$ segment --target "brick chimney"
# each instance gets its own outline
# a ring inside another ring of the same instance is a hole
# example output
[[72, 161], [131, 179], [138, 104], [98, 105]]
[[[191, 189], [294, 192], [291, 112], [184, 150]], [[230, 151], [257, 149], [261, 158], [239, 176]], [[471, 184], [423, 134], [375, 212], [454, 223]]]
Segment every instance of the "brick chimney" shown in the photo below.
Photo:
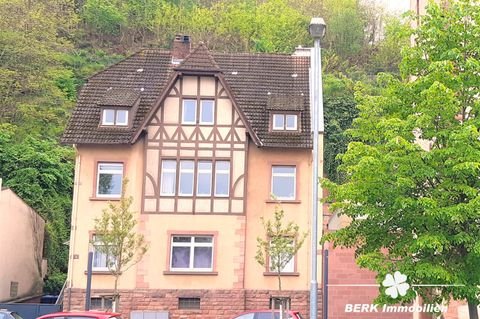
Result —
[[177, 64], [181, 63], [190, 52], [191, 47], [190, 36], [188, 35], [176, 35], [172, 46], [172, 64]]

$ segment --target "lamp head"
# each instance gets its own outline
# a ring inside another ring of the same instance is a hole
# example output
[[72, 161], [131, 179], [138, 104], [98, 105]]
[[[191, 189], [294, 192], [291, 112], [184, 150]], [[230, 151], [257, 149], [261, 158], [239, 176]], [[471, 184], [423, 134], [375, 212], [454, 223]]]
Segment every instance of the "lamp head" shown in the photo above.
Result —
[[326, 32], [326, 26], [325, 22], [323, 18], [315, 17], [313, 19], [312, 17], [309, 27], [309, 34], [315, 39], [324, 37]]

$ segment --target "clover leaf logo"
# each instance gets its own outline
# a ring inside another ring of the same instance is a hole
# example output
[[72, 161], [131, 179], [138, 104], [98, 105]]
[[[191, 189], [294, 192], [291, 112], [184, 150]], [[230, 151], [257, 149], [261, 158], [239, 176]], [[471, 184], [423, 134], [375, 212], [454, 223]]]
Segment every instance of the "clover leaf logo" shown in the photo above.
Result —
[[387, 274], [385, 278], [382, 283], [383, 286], [387, 288], [385, 292], [386, 294], [394, 299], [398, 297], [398, 295], [403, 296], [405, 296], [410, 286], [406, 281], [407, 280], [407, 276], [403, 274], [402, 274], [398, 271], [396, 271], [393, 276], [391, 274]]

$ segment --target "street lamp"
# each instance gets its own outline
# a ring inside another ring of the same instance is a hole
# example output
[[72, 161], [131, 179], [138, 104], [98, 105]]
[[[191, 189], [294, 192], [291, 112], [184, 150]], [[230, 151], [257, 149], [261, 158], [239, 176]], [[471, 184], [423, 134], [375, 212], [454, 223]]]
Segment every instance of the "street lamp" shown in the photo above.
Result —
[[322, 92], [321, 69], [321, 62], [320, 39], [325, 36], [326, 28], [326, 24], [322, 18], [315, 17], [311, 19], [309, 27], [309, 33], [314, 40], [314, 46], [313, 53], [311, 57], [311, 80], [312, 84], [310, 87], [312, 96], [311, 101], [313, 105], [312, 119], [313, 141], [313, 147], [312, 158], [313, 162], [312, 187], [312, 219], [311, 242], [311, 274], [310, 297], [310, 319], [317, 319], [318, 284], [317, 279], [317, 254], [318, 232], [318, 164], [319, 154], [318, 145], [319, 131], [324, 132], [323, 99]]

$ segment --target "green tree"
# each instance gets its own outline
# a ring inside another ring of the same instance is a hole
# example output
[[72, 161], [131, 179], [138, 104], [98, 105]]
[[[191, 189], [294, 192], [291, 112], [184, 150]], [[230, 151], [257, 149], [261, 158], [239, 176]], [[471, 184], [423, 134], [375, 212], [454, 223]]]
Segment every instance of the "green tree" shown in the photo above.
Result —
[[[360, 113], [350, 132], [353, 139], [341, 160], [340, 170], [347, 179], [341, 184], [326, 180], [322, 183], [329, 191], [332, 210], [353, 219], [348, 227], [326, 235], [323, 240], [333, 242], [336, 246], [355, 247], [358, 265], [377, 272], [379, 283], [387, 273], [398, 271], [408, 276], [410, 284], [427, 284], [440, 285], [433, 288], [417, 286], [413, 289], [426, 301], [440, 302], [452, 299], [469, 301], [470, 318], [478, 318], [476, 307], [479, 303], [480, 268], [480, 159], [480, 106], [478, 95], [480, 88], [480, 61], [480, 7], [478, 1], [461, 0], [451, 3], [447, 10], [433, 4], [429, 7], [420, 27], [414, 31], [416, 46], [404, 48], [404, 57], [401, 65], [402, 79], [386, 75], [379, 76], [380, 94], [374, 95], [362, 86], [356, 93]], [[416, 296], [412, 289], [401, 301], [412, 301]], [[376, 301], [383, 303], [395, 301], [382, 294]]]
[[69, 40], [72, 36], [73, 27], [76, 23], [76, 16], [73, 10], [73, 1], [69, 0], [26, 1], [20, 0], [0, 0], [0, 47], [2, 48], [0, 58], [0, 123], [11, 123], [19, 125], [18, 134], [23, 135], [34, 133], [46, 137], [56, 136], [62, 131], [68, 112], [73, 105], [72, 99], [75, 95], [68, 84], [72, 76], [61, 64], [62, 55], [71, 48]]
[[102, 215], [94, 220], [94, 228], [97, 239], [91, 244], [96, 244], [95, 249], [107, 256], [107, 265], [110, 272], [115, 278], [114, 285], [114, 311], [117, 311], [119, 298], [118, 291], [118, 281], [122, 273], [138, 263], [146, 252], [147, 248], [143, 235], [136, 233], [135, 228], [137, 224], [135, 213], [130, 210], [133, 199], [131, 196], [127, 197], [125, 193], [127, 188], [128, 180], [124, 179], [122, 183], [122, 191], [120, 199], [118, 203], [109, 202], [108, 207], [102, 211]]
[[257, 237], [257, 252], [255, 258], [258, 263], [264, 267], [267, 265], [267, 260], [269, 266], [277, 275], [279, 291], [281, 291], [281, 278], [282, 270], [295, 255], [302, 246], [307, 235], [307, 233], [301, 233], [298, 225], [293, 222], [284, 223], [284, 213], [283, 209], [276, 205], [273, 220], [266, 220], [261, 216], [261, 221], [265, 232], [263, 237]]
[[68, 246], [63, 244], [68, 241], [69, 237], [72, 185], [73, 187], [73, 163], [74, 153], [71, 148], [61, 147], [55, 141], [37, 138], [30, 136], [21, 141], [14, 140], [18, 130], [14, 125], [4, 124], [0, 126], [0, 175], [3, 179], [5, 187], [9, 187], [46, 220], [46, 253], [44, 257], [48, 259], [48, 279], [53, 282], [47, 281], [46, 286], [58, 293], [63, 283], [60, 274], [67, 271]]

